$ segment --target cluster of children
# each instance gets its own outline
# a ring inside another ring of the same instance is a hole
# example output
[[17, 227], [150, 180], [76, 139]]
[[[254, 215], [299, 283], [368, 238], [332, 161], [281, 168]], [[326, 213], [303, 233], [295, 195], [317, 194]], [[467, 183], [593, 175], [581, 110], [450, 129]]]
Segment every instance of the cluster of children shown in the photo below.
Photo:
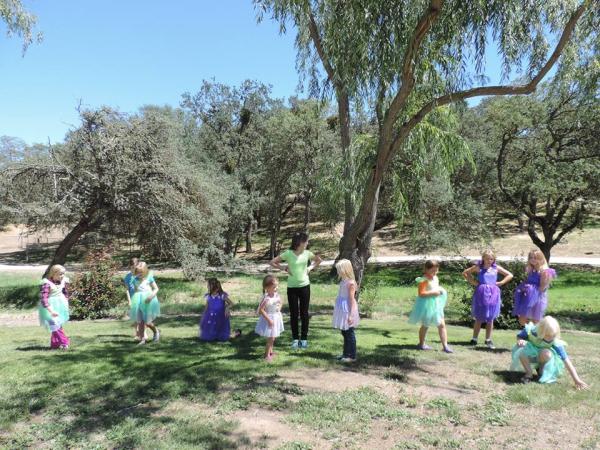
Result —
[[[542, 252], [534, 250], [528, 254], [527, 279], [516, 288], [513, 313], [524, 328], [517, 336], [517, 342], [512, 353], [512, 370], [525, 371], [522, 382], [527, 383], [533, 379], [533, 368], [537, 369], [540, 383], [553, 383], [566, 367], [578, 389], [587, 388], [587, 384], [580, 379], [564, 348], [565, 344], [560, 338], [560, 327], [555, 319], [544, 315], [547, 304], [547, 289], [556, 272], [550, 269]], [[500, 313], [501, 299], [500, 288], [514, 278], [510, 272], [496, 264], [495, 257], [491, 251], [485, 251], [480, 261], [463, 272], [464, 278], [475, 287], [472, 303], [472, 314], [474, 321], [472, 344], [476, 346], [482, 325], [486, 324], [485, 346], [495, 349], [492, 339], [493, 323]], [[432, 349], [425, 342], [428, 328], [433, 325], [437, 326], [443, 352], [454, 353], [448, 342], [444, 316], [447, 293], [440, 285], [438, 280], [439, 262], [429, 259], [425, 264], [423, 276], [416, 279], [419, 292], [409, 318], [409, 323], [420, 324], [417, 349], [422, 350]], [[146, 328], [152, 330], [154, 343], [160, 340], [160, 331], [153, 323], [160, 313], [157, 284], [146, 263], [133, 258], [130, 263], [130, 271], [124, 278], [129, 306], [129, 315], [136, 327], [136, 338], [141, 346], [147, 342]], [[343, 338], [343, 353], [337, 358], [344, 362], [356, 362], [356, 344], [355, 329], [360, 321], [356, 295], [357, 287], [351, 262], [343, 259], [335, 264], [340, 281], [332, 319], [333, 328], [341, 330]], [[41, 286], [40, 322], [51, 331], [51, 348], [68, 349], [69, 340], [61, 326], [69, 319], [67, 280], [64, 267], [57, 265], [51, 267]], [[226, 341], [241, 335], [241, 329], [231, 333], [230, 318], [231, 300], [216, 278], [209, 278], [206, 307], [201, 319], [199, 337], [203, 341]], [[268, 274], [262, 281], [263, 293], [257, 311], [258, 317], [255, 332], [266, 339], [264, 358], [268, 362], [273, 360], [275, 339], [280, 336], [284, 329], [277, 278]], [[271, 262], [273, 266], [279, 268], [282, 261], [290, 261], [287, 271], [290, 279], [295, 276], [303, 283], [308, 282], [308, 272], [319, 264], [320, 259], [306, 250], [307, 236], [303, 235], [290, 255], [285, 253]], [[296, 315], [290, 314], [293, 334], [292, 348], [306, 348], [308, 328], [308, 299], [303, 306], [301, 296]], [[302, 313], [302, 339], [298, 339], [298, 311], [306, 309]], [[303, 290], [306, 298], [306, 286], [310, 297], [310, 283], [291, 288]], [[296, 301], [288, 288], [288, 302]], [[317, 259], [311, 267], [309, 261], [313, 258]], [[498, 281], [498, 274], [502, 275], [502, 280]]]

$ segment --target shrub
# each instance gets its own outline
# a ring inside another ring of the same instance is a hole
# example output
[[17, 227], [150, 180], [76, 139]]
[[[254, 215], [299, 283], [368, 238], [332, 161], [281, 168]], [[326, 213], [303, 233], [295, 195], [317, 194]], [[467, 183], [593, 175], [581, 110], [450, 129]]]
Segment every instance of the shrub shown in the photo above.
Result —
[[376, 306], [380, 301], [379, 292], [380, 288], [386, 284], [380, 279], [373, 277], [363, 277], [362, 284], [360, 289], [359, 304], [359, 310], [361, 315], [367, 318], [371, 318]]
[[85, 266], [85, 272], [76, 276], [72, 285], [70, 304], [70, 314], [73, 319], [95, 319], [108, 317], [111, 310], [123, 302], [125, 298], [115, 280], [117, 270], [109, 248], [91, 252], [86, 256]]

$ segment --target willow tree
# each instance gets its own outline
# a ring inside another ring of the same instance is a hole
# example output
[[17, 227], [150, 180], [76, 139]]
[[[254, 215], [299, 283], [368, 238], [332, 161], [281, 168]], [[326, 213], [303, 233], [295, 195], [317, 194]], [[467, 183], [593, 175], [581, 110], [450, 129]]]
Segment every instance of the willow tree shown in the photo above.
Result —
[[6, 32], [9, 37], [16, 35], [22, 39], [24, 52], [31, 43], [35, 41], [39, 42], [42, 38], [41, 33], [35, 33], [34, 30], [37, 20], [36, 16], [24, 9], [21, 1], [17, 0], [0, 0], [0, 21], [4, 22], [6, 27]]
[[[338, 104], [342, 148], [350, 149], [350, 105], [352, 100], [362, 105], [369, 105], [378, 125], [376, 156], [356, 211], [346, 202], [346, 223], [339, 247], [339, 256], [351, 260], [358, 280], [362, 278], [365, 263], [368, 259], [382, 181], [395, 156], [405, 151], [411, 134], [432, 110], [444, 105], [480, 96], [530, 94], [560, 59], [561, 71], [597, 51], [598, 0], [534, 0], [525, 3], [519, 0], [485, 0], [466, 2], [459, 0], [402, 1], [366, 0], [254, 0], [260, 19], [267, 13], [280, 23], [282, 32], [291, 22], [297, 31], [298, 67], [311, 77], [312, 84], [335, 94]], [[503, 80], [516, 73], [521, 75], [519, 83], [485, 85], [485, 52], [492, 45], [496, 45], [502, 62]], [[572, 40], [580, 46], [569, 45]], [[351, 156], [347, 152], [349, 168]]]

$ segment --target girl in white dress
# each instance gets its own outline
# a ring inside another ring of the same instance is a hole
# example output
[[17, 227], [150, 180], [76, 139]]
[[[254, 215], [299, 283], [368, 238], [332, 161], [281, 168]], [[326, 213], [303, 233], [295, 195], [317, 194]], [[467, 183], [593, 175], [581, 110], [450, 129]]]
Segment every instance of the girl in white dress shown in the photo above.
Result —
[[281, 311], [281, 300], [278, 293], [278, 281], [273, 275], [267, 275], [263, 280], [263, 296], [257, 311], [259, 315], [259, 319], [255, 329], [256, 333], [266, 338], [266, 345], [264, 357], [267, 362], [271, 361], [274, 354], [273, 349], [275, 340], [281, 333], [284, 329]]

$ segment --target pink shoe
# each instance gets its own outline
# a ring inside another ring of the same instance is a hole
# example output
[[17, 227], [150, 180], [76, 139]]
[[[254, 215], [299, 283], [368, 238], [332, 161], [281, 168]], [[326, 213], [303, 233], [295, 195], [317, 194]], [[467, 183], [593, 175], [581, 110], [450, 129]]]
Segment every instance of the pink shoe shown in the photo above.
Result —
[[424, 345], [417, 345], [417, 350], [431, 350], [432, 348], [426, 344], [422, 344]]

